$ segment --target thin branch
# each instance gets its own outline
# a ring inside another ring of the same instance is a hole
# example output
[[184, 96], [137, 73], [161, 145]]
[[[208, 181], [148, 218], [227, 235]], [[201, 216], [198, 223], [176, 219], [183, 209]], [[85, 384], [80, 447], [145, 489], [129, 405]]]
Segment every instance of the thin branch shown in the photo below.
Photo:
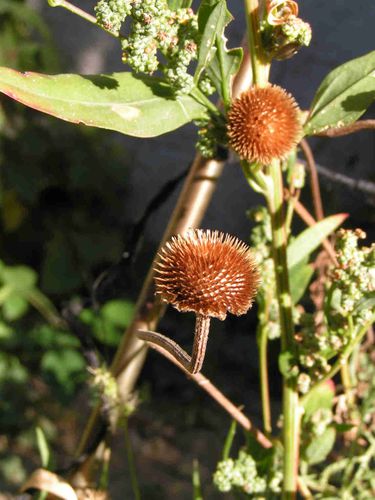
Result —
[[324, 166], [317, 164], [316, 166], [319, 173], [324, 177], [330, 180], [334, 183], [339, 183], [348, 187], [349, 188], [367, 193], [370, 195], [375, 196], [375, 183], [373, 182], [361, 179], [354, 179], [348, 176], [338, 172], [336, 172]]
[[249, 418], [244, 415], [214, 384], [201, 373], [192, 374], [169, 352], [159, 345], [153, 343], [149, 343], [149, 346], [161, 354], [173, 363], [203, 390], [209, 394], [224, 410], [246, 430], [252, 433], [259, 444], [265, 448], [272, 448], [272, 442], [258, 429], [253, 425]]
[[362, 120], [345, 126], [334, 128], [329, 128], [318, 133], [313, 135], [324, 137], [328, 137], [333, 138], [347, 135], [364, 130], [375, 129], [375, 119], [369, 119], [367, 120]]
[[306, 159], [306, 162], [310, 173], [311, 187], [313, 202], [314, 206], [315, 216], [317, 220], [322, 220], [324, 217], [323, 207], [322, 202], [320, 190], [318, 174], [314, 157], [313, 153], [308, 143], [305, 139], [301, 139], [300, 146]]

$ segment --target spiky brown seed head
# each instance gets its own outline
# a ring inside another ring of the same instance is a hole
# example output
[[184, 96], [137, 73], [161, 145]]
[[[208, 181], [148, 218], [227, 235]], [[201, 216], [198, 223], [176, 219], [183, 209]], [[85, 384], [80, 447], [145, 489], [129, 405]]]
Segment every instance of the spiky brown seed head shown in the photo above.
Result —
[[181, 312], [192, 311], [198, 314], [215, 317], [221, 320], [225, 319], [227, 312], [237, 315], [245, 314], [251, 306], [259, 284], [259, 273], [252, 253], [247, 245], [234, 237], [217, 231], [192, 230], [183, 235], [174, 236], [162, 249], [159, 255], [160, 259], [155, 268], [156, 293], [160, 295], [163, 301], [170, 303]]
[[283, 159], [297, 144], [301, 136], [302, 129], [299, 117], [299, 109], [293, 97], [280, 87], [273, 85], [265, 87], [253, 87], [240, 95], [240, 97], [234, 100], [228, 113], [228, 122], [227, 131], [230, 145], [233, 149], [242, 159], [263, 164], [268, 164], [275, 159]]

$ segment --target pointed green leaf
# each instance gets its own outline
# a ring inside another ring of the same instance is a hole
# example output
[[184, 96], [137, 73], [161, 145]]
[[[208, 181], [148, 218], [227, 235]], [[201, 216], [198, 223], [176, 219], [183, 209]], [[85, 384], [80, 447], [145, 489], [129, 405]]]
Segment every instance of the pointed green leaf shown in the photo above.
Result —
[[320, 85], [312, 104], [310, 114], [304, 127], [305, 133], [309, 135], [313, 135], [331, 127], [339, 127], [355, 122], [366, 110], [375, 99], [375, 50], [368, 54], [350, 61], [342, 65], [330, 72]]
[[330, 216], [318, 222], [313, 226], [308, 228], [298, 235], [296, 239], [292, 241], [288, 248], [287, 256], [289, 269], [296, 265], [304, 259], [315, 250], [319, 247], [323, 240], [339, 227], [348, 216], [348, 214], [335, 214], [337, 215]]
[[37, 426], [35, 430], [38, 449], [41, 461], [41, 466], [46, 469], [49, 465], [50, 459], [50, 451], [47, 439], [41, 427]]
[[217, 41], [217, 51], [207, 70], [207, 73], [214, 85], [223, 101], [228, 105], [230, 101], [231, 90], [231, 79], [238, 71], [242, 60], [243, 54], [242, 48], [234, 48], [227, 51], [225, 38], [223, 34]]
[[102, 75], [82, 75], [68, 74], [51, 76], [28, 72], [22, 73], [6, 68], [0, 68], [0, 91], [12, 98], [30, 107], [70, 122], [112, 130], [136, 137], [154, 137], [176, 129], [192, 120], [205, 118], [207, 109], [189, 96], [173, 97], [170, 87], [157, 78], [149, 77], [139, 77], [127, 72]]
[[219, 0], [216, 5], [211, 6], [206, 3], [199, 9], [198, 20], [200, 32], [202, 33], [199, 47], [198, 60], [196, 71], [194, 77], [195, 82], [197, 83], [203, 70], [206, 68], [215, 55], [216, 49], [215, 44], [217, 35], [222, 33], [227, 21], [227, 9], [225, 0]]
[[312, 265], [306, 264], [303, 261], [289, 269], [290, 290], [293, 304], [297, 304], [304, 294], [314, 272]]

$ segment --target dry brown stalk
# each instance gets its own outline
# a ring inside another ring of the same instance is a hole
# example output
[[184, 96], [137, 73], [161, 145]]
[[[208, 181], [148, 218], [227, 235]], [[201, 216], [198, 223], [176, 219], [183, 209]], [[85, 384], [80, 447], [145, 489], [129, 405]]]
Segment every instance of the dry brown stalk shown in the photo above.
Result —
[[309, 169], [310, 175], [312, 196], [313, 200], [315, 216], [318, 221], [323, 219], [324, 215], [322, 202], [319, 183], [319, 179], [314, 157], [311, 149], [308, 143], [305, 139], [301, 139], [300, 146], [306, 159], [307, 165]]
[[364, 130], [369, 129], [375, 129], [375, 119], [369, 119], [367, 120], [363, 120], [344, 126], [336, 128], [330, 128], [313, 135], [333, 138], [347, 135]]

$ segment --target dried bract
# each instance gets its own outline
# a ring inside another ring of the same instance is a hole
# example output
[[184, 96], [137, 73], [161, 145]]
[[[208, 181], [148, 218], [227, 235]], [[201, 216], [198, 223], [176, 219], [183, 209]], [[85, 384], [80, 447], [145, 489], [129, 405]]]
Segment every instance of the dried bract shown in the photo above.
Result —
[[280, 87], [273, 85], [265, 87], [253, 87], [249, 90], [241, 94], [239, 98], [234, 101], [228, 113], [228, 124], [227, 129], [230, 147], [243, 159], [268, 165], [273, 159], [283, 159], [297, 144], [301, 136], [302, 129], [299, 118], [299, 109], [293, 97]]
[[156, 275], [156, 293], [161, 295], [164, 301], [170, 303], [180, 311], [191, 311], [204, 316], [209, 316], [224, 320], [228, 311], [236, 315], [244, 314], [251, 307], [259, 282], [259, 274], [252, 254], [248, 246], [234, 237], [217, 231], [192, 230], [185, 234], [174, 237], [165, 245], [160, 254], [160, 259], [155, 269]]

